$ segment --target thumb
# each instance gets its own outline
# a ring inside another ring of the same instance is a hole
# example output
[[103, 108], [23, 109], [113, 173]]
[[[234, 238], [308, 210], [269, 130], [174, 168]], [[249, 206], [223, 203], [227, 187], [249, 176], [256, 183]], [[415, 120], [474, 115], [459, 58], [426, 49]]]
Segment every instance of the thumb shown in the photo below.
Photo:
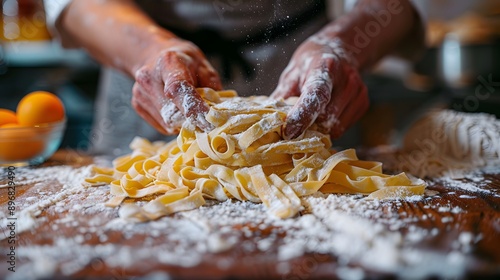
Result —
[[284, 131], [284, 138], [289, 139], [295, 138], [300, 135], [315, 122], [320, 113], [324, 111], [325, 106], [329, 103], [332, 89], [332, 83], [328, 73], [318, 68], [312, 75], [310, 75], [302, 87], [301, 91], [301, 95], [298, 101], [289, 113], [287, 117], [287, 120]]
[[281, 98], [285, 99], [292, 96], [297, 96], [300, 94], [299, 87], [299, 76], [296, 71], [290, 70], [290, 64], [281, 75], [276, 89], [272, 92], [271, 97], [276, 99]]

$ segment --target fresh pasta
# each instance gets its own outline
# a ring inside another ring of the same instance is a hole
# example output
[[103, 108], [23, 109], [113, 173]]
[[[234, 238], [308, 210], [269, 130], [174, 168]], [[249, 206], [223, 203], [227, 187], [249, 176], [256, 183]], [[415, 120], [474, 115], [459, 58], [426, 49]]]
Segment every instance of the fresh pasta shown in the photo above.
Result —
[[[121, 205], [119, 214], [123, 218], [138, 221], [152, 220], [170, 214], [199, 207], [205, 204], [205, 199], [223, 200], [234, 199], [263, 203], [271, 215], [281, 218], [294, 217], [302, 208], [300, 197], [313, 194], [319, 191], [325, 193], [347, 193], [368, 195], [368, 198], [396, 198], [423, 194], [425, 187], [424, 180], [409, 177], [404, 173], [393, 175], [382, 174], [382, 163], [358, 160], [355, 151], [351, 149], [338, 152], [331, 149], [330, 137], [316, 130], [314, 125], [299, 137], [291, 140], [283, 140], [281, 128], [284, 124], [287, 113], [292, 106], [293, 100], [276, 100], [262, 96], [242, 98], [233, 91], [217, 91], [202, 87], [198, 91], [211, 107], [206, 119], [216, 128], [209, 132], [201, 131], [188, 122], [184, 123], [176, 140], [166, 143], [161, 141], [152, 143], [145, 139], [136, 137], [130, 145], [132, 152], [114, 160], [112, 168], [94, 167], [94, 176], [86, 179], [86, 183], [93, 186], [108, 184], [113, 197], [106, 205], [113, 207]], [[137, 203], [123, 203], [125, 199], [143, 200], [143, 198], [153, 198], [142, 207]]]

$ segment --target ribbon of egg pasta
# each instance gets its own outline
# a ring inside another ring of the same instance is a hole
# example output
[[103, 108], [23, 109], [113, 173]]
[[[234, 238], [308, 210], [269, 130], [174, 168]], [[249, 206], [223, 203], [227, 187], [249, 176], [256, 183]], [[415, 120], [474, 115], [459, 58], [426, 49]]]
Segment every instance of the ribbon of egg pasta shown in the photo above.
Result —
[[126, 198], [139, 199], [151, 196], [156, 197], [141, 207], [134, 203], [123, 203], [119, 213], [122, 218], [138, 221], [147, 221], [177, 212], [196, 208], [205, 204], [205, 198], [219, 200], [235, 199], [264, 204], [270, 214], [282, 218], [294, 217], [302, 208], [300, 197], [318, 192], [366, 194], [370, 198], [393, 198], [424, 194], [425, 182], [419, 179], [411, 179], [404, 173], [392, 175], [383, 174], [381, 162], [359, 161], [353, 149], [336, 152], [331, 149], [330, 137], [311, 128], [297, 139], [283, 140], [281, 129], [291, 105], [282, 100], [275, 100], [264, 96], [240, 97], [233, 91], [216, 91], [206, 88], [197, 90], [211, 107], [206, 119], [216, 127], [210, 132], [203, 132], [186, 122], [181, 129], [177, 139], [170, 142], [150, 142], [137, 136], [130, 145], [132, 153], [114, 159], [112, 168], [94, 167], [94, 176], [86, 179], [86, 183], [95, 186], [109, 183], [113, 198], [106, 204], [113, 207], [120, 205]]

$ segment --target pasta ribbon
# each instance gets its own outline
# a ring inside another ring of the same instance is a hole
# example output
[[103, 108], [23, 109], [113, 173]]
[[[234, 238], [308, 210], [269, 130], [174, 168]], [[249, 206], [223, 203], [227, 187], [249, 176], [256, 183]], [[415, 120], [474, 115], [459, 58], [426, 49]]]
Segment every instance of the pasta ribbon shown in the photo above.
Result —
[[293, 105], [292, 101], [276, 100], [261, 96], [244, 98], [239, 96], [233, 91], [220, 91], [205, 88], [197, 90], [210, 106], [207, 119], [215, 128], [210, 132], [202, 132], [189, 123], [184, 124], [176, 140], [167, 143], [161, 142], [152, 143], [145, 139], [136, 137], [131, 144], [132, 153], [113, 160], [113, 168], [93, 167], [94, 176], [86, 179], [86, 183], [93, 186], [109, 184], [113, 198], [106, 204], [113, 207], [122, 204], [125, 198], [139, 199], [150, 196], [155, 197], [142, 207], [134, 203], [124, 203], [119, 212], [121, 217], [135, 221], [147, 221], [181, 211], [193, 209], [205, 204], [205, 198], [223, 201], [229, 199], [245, 200], [264, 204], [270, 214], [280, 218], [294, 217], [302, 208], [300, 197], [320, 192], [327, 193], [348, 193], [368, 195], [370, 199], [398, 198], [423, 194], [426, 185], [423, 180], [411, 178], [404, 173], [389, 175], [382, 173], [382, 164], [378, 162], [362, 161], [357, 158], [355, 150], [351, 149], [338, 152], [331, 150], [331, 138], [312, 127], [297, 139], [285, 140], [282, 136], [281, 128], [288, 112]]

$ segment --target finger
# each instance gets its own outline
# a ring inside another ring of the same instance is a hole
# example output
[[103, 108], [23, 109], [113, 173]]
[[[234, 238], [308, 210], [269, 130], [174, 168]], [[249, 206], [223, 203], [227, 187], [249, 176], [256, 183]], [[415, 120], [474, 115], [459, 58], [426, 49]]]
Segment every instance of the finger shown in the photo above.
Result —
[[353, 113], [353, 118], [352, 116], [351, 121], [347, 127], [348, 128], [353, 124], [360, 120], [365, 114], [368, 111], [370, 103], [369, 98], [368, 91], [367, 87], [363, 84], [360, 90], [360, 92], [356, 101], [355, 102], [356, 106], [355, 107], [355, 113]]
[[214, 68], [210, 65], [208, 61], [203, 61], [198, 71], [198, 86], [201, 87], [207, 87], [211, 88], [215, 90], [222, 90], [222, 84], [220, 78], [220, 77]]
[[166, 128], [168, 133], [174, 134], [180, 131], [186, 118], [185, 117], [172, 101], [167, 99], [163, 105], [160, 111], [161, 116]]
[[165, 134], [169, 134], [157, 120], [153, 117], [150, 114], [142, 105], [142, 101], [138, 101], [141, 99], [137, 97], [139, 95], [134, 94], [131, 102], [133, 107], [139, 115], [140, 116], [145, 120], [152, 126], [161, 133]]
[[332, 79], [325, 65], [321, 69], [317, 69], [310, 73], [301, 90], [301, 95], [298, 101], [289, 113], [287, 117], [287, 120], [284, 131], [284, 135], [285, 139], [290, 139], [295, 138], [302, 134], [316, 119], [320, 112], [324, 111], [325, 106], [329, 103], [332, 90]]
[[172, 100], [176, 106], [189, 121], [204, 131], [208, 131], [213, 129], [212, 125], [204, 118], [209, 109], [207, 105], [195, 89], [193, 77], [187, 66], [183, 63], [183, 59], [174, 52], [168, 52], [164, 57], [165, 61], [161, 62], [161, 66], [168, 68], [161, 72], [166, 74], [162, 77], [165, 85], [164, 90], [166, 97]]
[[293, 68], [294, 63], [290, 63], [281, 75], [277, 87], [272, 93], [270, 97], [277, 99], [281, 98], [285, 99], [292, 96], [300, 96], [299, 83], [299, 73], [298, 69]]
[[148, 111], [139, 105], [135, 106], [134, 107], [134, 108], [139, 115], [140, 116], [145, 120], [154, 128], [161, 133], [167, 135], [172, 135], [176, 133], [173, 129], [168, 132], [152, 117], [151, 116]]
[[[135, 73], [134, 77], [137, 84], [139, 84], [144, 91], [149, 92], [153, 91], [154, 84], [155, 84], [153, 75], [149, 68], [150, 67], [143, 67], [138, 70]], [[135, 88], [135, 83], [134, 86]]]
[[361, 84], [358, 89], [358, 93], [356, 94], [356, 98], [351, 101], [344, 111], [339, 117], [339, 121], [332, 127], [330, 134], [333, 139], [337, 138], [343, 135], [343, 133], [360, 119], [364, 115], [367, 110], [369, 106], [369, 100], [366, 86], [363, 84]]
[[146, 112], [149, 117], [153, 118], [155, 122], [159, 124], [168, 135], [175, 134], [179, 132], [185, 120], [184, 116], [171, 100], [167, 99], [163, 97], [159, 103], [157, 99], [152, 99], [150, 94], [144, 90], [141, 86], [136, 83], [133, 88], [134, 96], [140, 108], [139, 109]]
[[205, 119], [205, 115], [207, 114], [209, 110], [208, 106], [205, 102], [197, 92], [195, 88], [190, 84], [184, 80], [178, 80], [165, 85], [165, 93], [186, 118], [188, 120], [193, 124], [205, 131], [209, 131], [213, 129], [213, 126]]
[[[163, 92], [163, 81], [159, 78], [154, 76], [150, 71], [148, 67], [143, 67], [137, 71], [135, 75], [136, 83], [134, 84], [133, 93], [136, 99], [135, 101], [139, 104], [137, 111], [142, 111], [141, 116], [145, 115], [144, 112], [147, 112], [147, 117], [155, 119], [155, 123], [161, 125], [163, 131], [166, 131], [167, 134], [174, 134], [180, 131], [185, 118], [180, 111], [171, 100], [168, 99]], [[144, 109], [149, 107], [149, 110]]]
[[359, 90], [359, 85], [364, 85], [356, 72], [350, 68], [340, 71], [336, 71], [337, 75], [335, 78], [335, 82], [333, 91], [331, 95], [331, 99], [324, 111], [321, 112], [316, 121], [324, 129], [329, 132], [335, 124], [339, 122], [339, 116], [342, 114], [350, 100], [355, 97]]

